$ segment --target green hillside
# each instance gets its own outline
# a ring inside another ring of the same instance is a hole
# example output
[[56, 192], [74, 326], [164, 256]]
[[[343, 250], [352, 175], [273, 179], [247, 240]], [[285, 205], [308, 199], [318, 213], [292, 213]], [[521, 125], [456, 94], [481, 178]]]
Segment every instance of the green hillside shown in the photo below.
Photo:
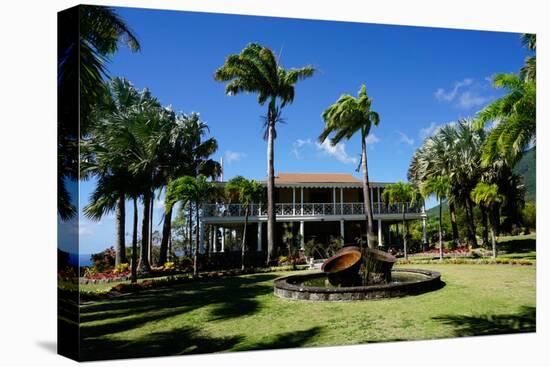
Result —
[[514, 172], [522, 176], [524, 180], [524, 184], [526, 189], [525, 201], [536, 201], [536, 152], [535, 147], [526, 152], [520, 161], [519, 161], [514, 169]]
[[[514, 169], [514, 173], [521, 175], [526, 189], [526, 193], [525, 198], [526, 202], [536, 202], [536, 152], [535, 147], [526, 152], [520, 161], [519, 161]], [[437, 216], [439, 212], [439, 206], [437, 205], [427, 211], [428, 215], [433, 216]], [[448, 204], [443, 202], [443, 211], [445, 214], [448, 210]]]

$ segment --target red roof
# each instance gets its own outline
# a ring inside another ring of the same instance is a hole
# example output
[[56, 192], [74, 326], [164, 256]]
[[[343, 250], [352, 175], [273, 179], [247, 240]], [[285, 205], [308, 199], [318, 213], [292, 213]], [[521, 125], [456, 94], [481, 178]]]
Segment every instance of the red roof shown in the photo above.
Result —
[[362, 182], [359, 179], [350, 174], [328, 173], [284, 173], [280, 172], [275, 178], [275, 184], [302, 183], [352, 183], [357, 184]]

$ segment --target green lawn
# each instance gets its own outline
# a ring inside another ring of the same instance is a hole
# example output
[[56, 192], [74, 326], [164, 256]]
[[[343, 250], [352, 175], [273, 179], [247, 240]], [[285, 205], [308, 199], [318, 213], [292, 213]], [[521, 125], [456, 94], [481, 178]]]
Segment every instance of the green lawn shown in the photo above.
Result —
[[146, 291], [81, 306], [82, 358], [86, 360], [136, 357], [308, 346], [337, 345], [390, 341], [535, 331], [535, 266], [485, 265], [444, 265], [430, 264], [428, 268], [441, 272], [445, 285], [442, 289], [421, 295], [388, 300], [329, 303], [284, 300], [273, 295], [273, 279], [291, 272], [257, 274], [202, 281]]

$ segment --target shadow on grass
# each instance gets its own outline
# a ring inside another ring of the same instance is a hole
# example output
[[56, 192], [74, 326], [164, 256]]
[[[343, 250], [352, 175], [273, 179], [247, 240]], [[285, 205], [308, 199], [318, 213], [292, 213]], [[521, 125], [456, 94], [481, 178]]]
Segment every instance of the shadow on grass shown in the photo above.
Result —
[[499, 251], [503, 250], [509, 253], [522, 253], [527, 252], [536, 251], [536, 240], [532, 238], [527, 238], [525, 239], [516, 239], [500, 242], [498, 243], [498, 247]]
[[433, 318], [447, 325], [455, 327], [455, 332], [456, 336], [475, 336], [520, 333], [536, 332], [536, 308], [532, 307], [522, 306], [518, 313], [510, 314], [475, 316], [445, 316]]
[[88, 361], [108, 359], [134, 358], [188, 354], [211, 353], [222, 351], [229, 349], [241, 341], [242, 337], [238, 336], [226, 338], [217, 338], [202, 336], [199, 329], [187, 327], [164, 332], [157, 332], [148, 334], [143, 337], [131, 340], [115, 339], [106, 338], [90, 339], [86, 340], [81, 355], [81, 361]]
[[[104, 355], [96, 359], [105, 358], [124, 358], [131, 357], [131, 354], [118, 357], [117, 348], [109, 347], [110, 343], [119, 344], [117, 337], [105, 337], [112, 334], [133, 330], [152, 322], [161, 322], [171, 317], [182, 315], [205, 306], [212, 307], [208, 321], [232, 318], [253, 314], [258, 311], [259, 303], [256, 297], [272, 293], [273, 289], [271, 284], [260, 284], [274, 279], [277, 275], [269, 274], [259, 274], [251, 276], [223, 278], [169, 286], [140, 292], [81, 306], [80, 311], [82, 348], [89, 354], [100, 353]], [[174, 345], [168, 344], [166, 352], [146, 351], [149, 355], [174, 354], [172, 348], [179, 350], [183, 348], [181, 343]], [[211, 346], [214, 350], [199, 350], [195, 353], [203, 353], [215, 351], [217, 345], [221, 345], [225, 349], [227, 340], [220, 341], [216, 340], [211, 341]], [[175, 337], [187, 337], [195, 334], [194, 330], [188, 329], [181, 329]], [[152, 334], [162, 345], [167, 336], [161, 333]], [[124, 342], [130, 345], [136, 344], [131, 341]], [[109, 351], [102, 350], [107, 346]], [[194, 342], [192, 337], [188, 342]], [[109, 340], [103, 344], [102, 340]], [[236, 339], [229, 342], [238, 342]], [[158, 346], [161, 350], [163, 345]]]
[[320, 333], [322, 329], [321, 327], [314, 327], [304, 330], [279, 334], [272, 337], [267, 338], [267, 340], [253, 344], [248, 344], [241, 348], [235, 349], [240, 351], [249, 350], [279, 349], [284, 348], [294, 348], [303, 346], [314, 337]]

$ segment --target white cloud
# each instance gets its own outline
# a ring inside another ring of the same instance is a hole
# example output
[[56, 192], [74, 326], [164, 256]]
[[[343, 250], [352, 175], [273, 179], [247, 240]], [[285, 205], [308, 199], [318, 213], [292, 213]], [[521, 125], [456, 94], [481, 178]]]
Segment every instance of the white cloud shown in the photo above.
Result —
[[473, 79], [469, 78], [463, 79], [465, 80], [455, 82], [454, 86], [451, 90], [447, 91], [446, 90], [442, 88], [438, 88], [435, 93], [435, 97], [439, 100], [442, 101], [450, 102], [454, 100], [458, 93], [459, 89], [472, 84], [473, 83]]
[[294, 141], [292, 146], [291, 153], [292, 154], [294, 155], [296, 159], [301, 159], [303, 158], [302, 153], [303, 148], [307, 146], [311, 146], [313, 144], [311, 139], [307, 138], [309, 139], [298, 139]]
[[420, 139], [423, 140], [432, 136], [441, 128], [444, 126], [449, 125], [453, 125], [457, 122], [452, 121], [447, 123], [439, 124], [432, 122], [429, 126], [420, 129], [419, 134]]
[[380, 138], [374, 134], [370, 134], [367, 136], [366, 143], [366, 144], [371, 146], [379, 142], [380, 140]]
[[228, 150], [228, 151], [225, 152], [225, 159], [227, 163], [230, 163], [234, 161], [239, 161], [245, 158], [246, 158], [247, 155], [245, 153], [241, 152], [236, 152]]
[[423, 140], [433, 135], [442, 125], [439, 125], [434, 122], [432, 122], [428, 127], [422, 128], [420, 129], [419, 133], [419, 137]]
[[[486, 92], [487, 87], [484, 83], [476, 82], [472, 78], [467, 78], [463, 80], [455, 82], [453, 88], [449, 90], [445, 90], [444, 88], [438, 88], [435, 93], [436, 99], [443, 102], [455, 102], [456, 107], [464, 109], [469, 109], [480, 106], [488, 102], [491, 98], [479, 94]], [[485, 78], [486, 82], [487, 78]]]
[[459, 99], [459, 103], [458, 103], [460, 107], [467, 109], [474, 107], [480, 106], [487, 102], [490, 98], [481, 96], [474, 92], [469, 91], [465, 91], [467, 92], [462, 93]]
[[345, 149], [345, 144], [341, 142], [333, 146], [328, 139], [321, 143], [316, 142], [316, 148], [321, 151], [325, 154], [332, 157], [345, 164], [357, 164], [358, 158], [349, 156]]
[[411, 146], [415, 145], [414, 144], [414, 139], [409, 137], [409, 136], [404, 133], [400, 131], [398, 131], [396, 132], [400, 135], [400, 139], [399, 142]]

